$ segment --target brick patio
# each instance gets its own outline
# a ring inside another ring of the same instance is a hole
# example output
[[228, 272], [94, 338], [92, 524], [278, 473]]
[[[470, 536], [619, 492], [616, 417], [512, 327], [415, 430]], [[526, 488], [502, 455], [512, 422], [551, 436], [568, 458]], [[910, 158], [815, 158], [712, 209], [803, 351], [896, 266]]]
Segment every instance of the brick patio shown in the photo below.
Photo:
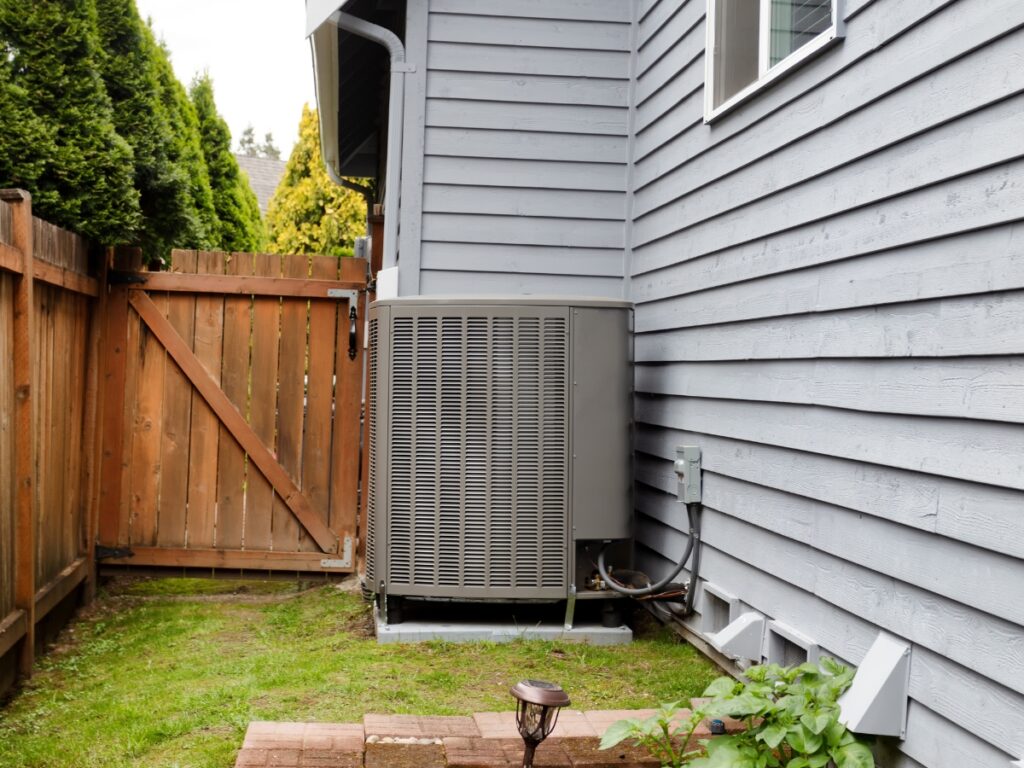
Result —
[[[523, 745], [516, 729], [513, 712], [487, 712], [464, 717], [424, 717], [412, 715], [366, 715], [362, 724], [251, 722], [236, 763], [236, 768], [446, 768], [514, 768], [521, 766]], [[537, 751], [535, 764], [547, 768], [649, 768], [660, 764], [643, 751], [623, 745], [604, 751], [598, 749], [599, 737], [610, 724], [623, 718], [651, 716], [654, 710], [562, 711], [555, 732]], [[696, 737], [705, 738], [710, 734], [702, 726]], [[726, 724], [731, 731], [739, 724], [730, 722]]]

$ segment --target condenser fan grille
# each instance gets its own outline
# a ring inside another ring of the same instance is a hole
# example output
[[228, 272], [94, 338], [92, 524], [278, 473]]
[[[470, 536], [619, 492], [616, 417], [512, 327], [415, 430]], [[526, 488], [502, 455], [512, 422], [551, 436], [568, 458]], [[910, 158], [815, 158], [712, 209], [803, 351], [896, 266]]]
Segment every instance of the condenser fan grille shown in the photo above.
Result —
[[[495, 307], [495, 311], [465, 310], [430, 316], [396, 314], [391, 322], [388, 569], [389, 582], [438, 595], [527, 592], [536, 597], [564, 595], [567, 587], [568, 429], [569, 333], [567, 313], [559, 308], [535, 308], [526, 315]], [[374, 532], [368, 529], [368, 548]]]

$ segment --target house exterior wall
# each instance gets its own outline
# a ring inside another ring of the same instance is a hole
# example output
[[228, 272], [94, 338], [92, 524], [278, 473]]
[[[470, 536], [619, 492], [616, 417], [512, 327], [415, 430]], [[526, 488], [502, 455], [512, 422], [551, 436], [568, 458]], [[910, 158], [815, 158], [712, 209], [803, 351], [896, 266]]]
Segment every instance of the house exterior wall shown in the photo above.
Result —
[[488, 0], [409, 0], [406, 45], [414, 71], [407, 90], [399, 273], [401, 294], [534, 293], [623, 297], [624, 291], [625, 208], [633, 5], [621, 0]]
[[818, 642], [824, 652], [858, 664], [881, 628], [912, 644], [908, 738], [892, 750], [889, 765], [964, 768], [1007, 766], [1024, 755], [1024, 231], [1024, 60], [1024, 4], [1010, 0], [846, 0], [846, 38], [709, 127], [703, 123], [705, 0], [643, 0], [638, 21], [632, 163], [630, 294], [636, 305], [636, 390], [639, 560], [650, 572], [664, 572], [684, 546], [685, 517], [675, 499], [674, 448], [695, 443], [704, 450], [705, 503], [702, 578]]
[[409, 0], [408, 48], [415, 67], [407, 96], [400, 269], [401, 293], [560, 293], [626, 296], [636, 302], [636, 443], [638, 560], [651, 574], [664, 572], [684, 548], [684, 516], [675, 500], [674, 447], [694, 443], [704, 450], [705, 503], [702, 578], [817, 642], [823, 652], [857, 665], [881, 629], [913, 645], [907, 739], [890, 745], [888, 765], [903, 768], [991, 768], [1024, 756], [1024, 227], [1024, 5], [1017, 0], [844, 0], [845, 38], [710, 126], [703, 123], [705, 0]]

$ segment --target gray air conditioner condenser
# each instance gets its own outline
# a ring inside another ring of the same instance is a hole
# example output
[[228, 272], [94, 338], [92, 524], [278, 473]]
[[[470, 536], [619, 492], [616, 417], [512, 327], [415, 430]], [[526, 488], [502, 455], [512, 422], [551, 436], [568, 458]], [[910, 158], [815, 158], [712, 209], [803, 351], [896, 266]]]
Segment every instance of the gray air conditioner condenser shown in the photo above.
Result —
[[583, 595], [601, 541], [630, 539], [632, 514], [631, 483], [632, 423], [631, 310], [629, 303], [614, 300], [525, 297], [408, 297], [375, 302], [369, 311], [368, 507], [365, 536], [366, 586], [386, 603], [398, 597], [475, 601], [557, 601]]

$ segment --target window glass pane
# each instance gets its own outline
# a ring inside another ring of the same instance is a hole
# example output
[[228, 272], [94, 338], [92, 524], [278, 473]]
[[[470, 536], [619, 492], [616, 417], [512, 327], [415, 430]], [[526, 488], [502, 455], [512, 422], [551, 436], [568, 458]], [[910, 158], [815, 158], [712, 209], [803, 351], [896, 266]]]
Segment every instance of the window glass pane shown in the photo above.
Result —
[[758, 78], [758, 52], [760, 9], [760, 0], [718, 0], [715, 4], [715, 48], [714, 53], [715, 89], [713, 102], [716, 107]]
[[831, 0], [771, 0], [771, 17], [769, 65], [774, 66], [831, 26]]

